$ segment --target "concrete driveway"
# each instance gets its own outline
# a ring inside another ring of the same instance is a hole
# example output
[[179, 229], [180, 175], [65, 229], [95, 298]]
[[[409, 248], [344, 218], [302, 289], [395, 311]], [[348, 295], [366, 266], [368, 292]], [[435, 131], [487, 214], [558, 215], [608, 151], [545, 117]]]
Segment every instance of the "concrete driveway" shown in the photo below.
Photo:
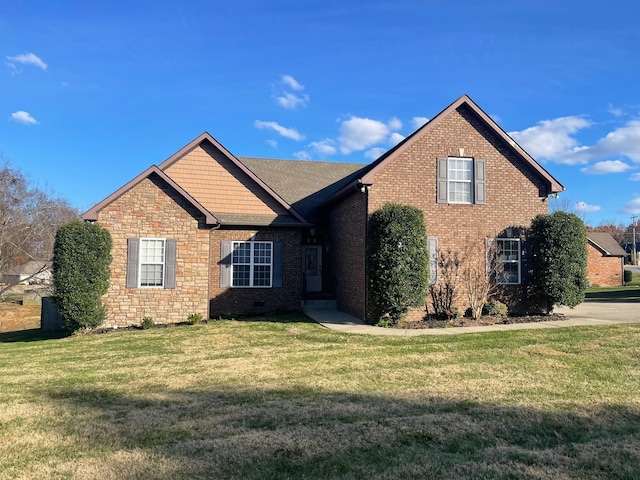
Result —
[[554, 312], [563, 314], [570, 320], [589, 322], [589, 324], [626, 323], [640, 323], [640, 303], [628, 302], [586, 301], [572, 309], [565, 307], [556, 308]]

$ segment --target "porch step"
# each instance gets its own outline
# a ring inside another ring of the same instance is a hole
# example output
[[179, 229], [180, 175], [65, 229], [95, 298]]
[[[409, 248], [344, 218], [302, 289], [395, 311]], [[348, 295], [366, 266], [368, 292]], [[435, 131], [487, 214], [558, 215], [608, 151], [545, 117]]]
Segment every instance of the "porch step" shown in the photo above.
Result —
[[306, 302], [302, 301], [302, 309], [304, 312], [315, 311], [337, 311], [338, 309], [336, 300], [332, 299], [319, 299], [317, 300], [307, 300]]

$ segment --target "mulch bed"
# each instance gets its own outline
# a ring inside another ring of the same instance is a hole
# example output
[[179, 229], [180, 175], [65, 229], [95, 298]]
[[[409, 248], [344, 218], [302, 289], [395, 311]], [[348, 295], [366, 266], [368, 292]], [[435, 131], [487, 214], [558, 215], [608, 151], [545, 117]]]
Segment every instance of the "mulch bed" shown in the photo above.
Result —
[[566, 317], [560, 314], [550, 314], [548, 315], [536, 315], [514, 316], [503, 317], [493, 316], [484, 316], [477, 320], [467, 317], [459, 317], [448, 320], [426, 319], [419, 321], [410, 321], [400, 322], [396, 328], [409, 329], [442, 328], [458, 327], [481, 326], [487, 326], [499, 324], [514, 324], [564, 320]]

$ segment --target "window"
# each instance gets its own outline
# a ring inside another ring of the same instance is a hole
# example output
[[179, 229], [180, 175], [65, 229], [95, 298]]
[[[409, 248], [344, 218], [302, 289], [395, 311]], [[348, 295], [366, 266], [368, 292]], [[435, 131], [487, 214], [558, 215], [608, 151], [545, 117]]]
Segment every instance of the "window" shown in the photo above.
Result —
[[176, 289], [176, 262], [177, 240], [173, 239], [151, 238], [127, 238], [127, 247], [126, 288], [132, 289], [142, 287], [158, 287], [166, 289]]
[[448, 158], [448, 170], [447, 174], [448, 182], [448, 203], [472, 203], [472, 167], [473, 161], [469, 158]]
[[231, 286], [236, 287], [272, 287], [272, 258], [273, 242], [232, 242], [231, 264], [232, 266], [232, 281]]
[[505, 284], [520, 284], [521, 279], [520, 274], [521, 259], [520, 250], [520, 239], [511, 239], [499, 238], [496, 239], [497, 247], [496, 258], [502, 265], [501, 271], [498, 275], [498, 283]]
[[139, 275], [141, 287], [163, 287], [164, 271], [165, 249], [165, 239], [160, 239], [140, 238], [140, 266]]
[[437, 159], [437, 203], [462, 204], [482, 204], [486, 203], [485, 177], [485, 160], [477, 159], [466, 157], [447, 157]]

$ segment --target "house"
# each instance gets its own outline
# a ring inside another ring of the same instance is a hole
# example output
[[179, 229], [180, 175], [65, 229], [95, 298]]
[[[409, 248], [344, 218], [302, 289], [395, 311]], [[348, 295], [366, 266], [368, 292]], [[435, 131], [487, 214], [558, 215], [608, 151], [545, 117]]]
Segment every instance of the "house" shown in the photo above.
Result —
[[31, 260], [21, 265], [15, 267], [6, 272], [2, 277], [2, 282], [8, 285], [27, 284], [27, 283], [36, 284], [47, 284], [51, 283], [52, 275], [52, 262], [46, 261]]
[[590, 284], [600, 286], [620, 286], [624, 284], [624, 261], [628, 254], [616, 241], [609, 232], [587, 232], [587, 248], [588, 252], [587, 261], [587, 277]]
[[[365, 320], [370, 313], [366, 290], [365, 250], [368, 216], [388, 201], [413, 205], [424, 211], [432, 259], [439, 251], [458, 250], [468, 242], [496, 239], [503, 253], [505, 273], [503, 293], [513, 306], [524, 305], [527, 284], [526, 251], [523, 232], [535, 216], [548, 211], [547, 197], [563, 190], [563, 186], [518, 145], [465, 94], [370, 165], [236, 157], [209, 134], [205, 132], [162, 163], [149, 168], [82, 215], [86, 221], [97, 221], [111, 232], [113, 243], [110, 287], [106, 296], [109, 325], [137, 324], [147, 315], [159, 322], [179, 322], [195, 311], [213, 317], [220, 315], [299, 309], [303, 300], [318, 295], [333, 296], [341, 310]], [[424, 309], [411, 313], [416, 317], [424, 315]], [[439, 274], [433, 266], [432, 278]]]

